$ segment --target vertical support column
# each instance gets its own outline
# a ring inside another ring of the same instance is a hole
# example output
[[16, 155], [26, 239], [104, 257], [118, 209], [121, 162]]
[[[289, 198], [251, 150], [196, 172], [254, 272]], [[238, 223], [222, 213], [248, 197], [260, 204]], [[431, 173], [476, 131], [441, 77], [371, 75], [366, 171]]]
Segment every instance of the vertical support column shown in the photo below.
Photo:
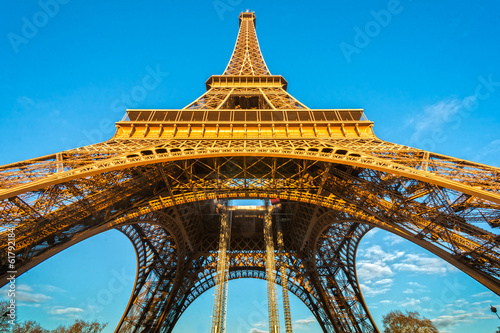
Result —
[[276, 283], [275, 285], [276, 277], [275, 254], [272, 233], [272, 213], [273, 207], [268, 205], [266, 201], [267, 211], [265, 215], [264, 224], [264, 235], [266, 247], [266, 261], [265, 259], [266, 269], [267, 291], [268, 302], [269, 332], [272, 333], [280, 333], [279, 320], [279, 315]]
[[62, 153], [58, 153], [56, 154], [57, 168], [57, 172], [63, 172], [64, 170], [63, 160]]
[[286, 264], [285, 266], [286, 256], [283, 242], [283, 238], [281, 222], [278, 216], [277, 221], [277, 236], [278, 250], [280, 257], [280, 267], [281, 283], [283, 299], [284, 314], [285, 320], [285, 325], [286, 333], [292, 333], [292, 324], [289, 299], [288, 288], [287, 284], [288, 282], [286, 271]]
[[231, 226], [229, 212], [226, 208], [219, 204], [218, 209], [220, 214], [221, 228], [220, 226], [219, 248], [217, 258], [217, 264], [216, 287], [213, 312], [211, 333], [224, 333], [225, 331], [227, 304], [227, 288], [229, 273], [229, 264], [227, 256], [227, 251], [229, 250], [230, 230]]

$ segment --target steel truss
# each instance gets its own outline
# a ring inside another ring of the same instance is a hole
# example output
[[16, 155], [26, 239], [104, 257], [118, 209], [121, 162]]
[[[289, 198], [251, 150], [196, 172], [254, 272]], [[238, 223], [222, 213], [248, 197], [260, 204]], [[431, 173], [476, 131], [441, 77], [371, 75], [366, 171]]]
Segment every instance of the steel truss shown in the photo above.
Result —
[[221, 210], [220, 215], [220, 219], [221, 223], [220, 227], [219, 246], [217, 257], [217, 271], [216, 280], [217, 282], [216, 287], [211, 330], [212, 333], [225, 333], [227, 302], [228, 285], [229, 269], [227, 257], [227, 253], [229, 249], [230, 242], [231, 220], [231, 212], [229, 212], [219, 205], [218, 209]]
[[265, 250], [266, 256], [265, 261], [266, 269], [267, 291], [268, 309], [269, 331], [271, 333], [280, 333], [280, 328], [279, 315], [278, 300], [276, 284], [276, 266], [274, 244], [272, 229], [272, 218], [271, 214], [274, 207], [268, 205], [264, 218], [264, 228], [263, 226], [265, 245]]
[[[0, 167], [0, 228], [14, 228], [16, 235], [16, 271], [20, 274], [70, 246], [106, 230], [118, 229], [129, 238], [137, 251], [138, 271], [132, 295], [117, 332], [171, 332], [182, 313], [200, 295], [220, 282], [240, 278], [266, 278], [266, 269], [275, 274], [275, 282], [297, 296], [311, 311], [325, 332], [378, 332], [364, 301], [356, 277], [355, 262], [357, 246], [365, 233], [373, 228], [381, 228], [415, 243], [437, 255], [500, 295], [500, 238], [482, 228], [487, 224], [497, 228], [500, 222], [500, 169], [383, 141], [374, 136], [371, 122], [364, 117], [363, 110], [311, 110], [288, 94], [285, 78], [270, 74], [257, 44], [254, 13], [242, 13], [236, 46], [224, 75], [212, 76], [207, 82], [207, 92], [185, 108], [173, 110], [128, 110], [128, 119], [117, 123], [116, 135], [108, 141]], [[280, 199], [281, 208], [268, 216], [257, 210], [251, 213], [233, 211], [226, 253], [227, 267], [217, 269], [221, 237], [220, 217], [222, 213], [214, 202], [234, 198]], [[7, 231], [0, 233], [0, 274], [5, 285], [9, 269]], [[274, 263], [266, 259], [266, 236], [277, 234], [278, 258]]]

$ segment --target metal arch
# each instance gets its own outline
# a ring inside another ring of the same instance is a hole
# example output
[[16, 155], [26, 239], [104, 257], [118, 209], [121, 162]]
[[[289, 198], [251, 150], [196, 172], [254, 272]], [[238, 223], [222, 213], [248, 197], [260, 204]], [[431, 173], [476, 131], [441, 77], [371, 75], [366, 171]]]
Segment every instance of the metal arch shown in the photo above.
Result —
[[[364, 222], [388, 230], [399, 230], [399, 233], [406, 233], [406, 238], [420, 245], [430, 243], [426, 248], [432, 248], [433, 252], [441, 256], [448, 253], [444, 258], [483, 284], [496, 293], [500, 293], [500, 286], [498, 281], [499, 269], [498, 259], [500, 255], [498, 251], [498, 240], [492, 235], [478, 228], [457, 230], [446, 228], [437, 223], [434, 223], [414, 214], [400, 214], [399, 220], [392, 216], [393, 211], [387, 211], [387, 202], [379, 199], [377, 211], [372, 212], [365, 206], [366, 202], [349, 202], [340, 197], [326, 197], [315, 195], [305, 192], [296, 191], [292, 192], [288, 191], [281, 192], [275, 191], [269, 193], [258, 191], [256, 197], [265, 198], [278, 197], [285, 200], [291, 200], [323, 206], [337, 211]], [[194, 195], [182, 195], [190, 201], [205, 200], [217, 197], [223, 198], [238, 197], [242, 198], [249, 197], [249, 193], [244, 191], [233, 191], [229, 193], [213, 193], [207, 192]], [[162, 198], [151, 202], [137, 213], [168, 207], [171, 203]], [[480, 257], [494, 266], [478, 266], [481, 262], [467, 259], [471, 255]], [[488, 252], [477, 252], [478, 249], [484, 248], [488, 248]], [[481, 273], [481, 267], [485, 267], [485, 271]], [[371, 206], [377, 202], [370, 202]], [[351, 194], [356, 195], [355, 190]]]
[[145, 295], [150, 292], [151, 288], [154, 288], [154, 275], [161, 275], [160, 270], [164, 269], [168, 262], [164, 263], [159, 263], [161, 254], [157, 248], [158, 244], [152, 243], [146, 236], [147, 229], [143, 228], [144, 224], [130, 224], [116, 228], [123, 232], [131, 241], [135, 246], [138, 261], [137, 274], [133, 292], [125, 311], [116, 330], [123, 332], [132, 332], [137, 331], [135, 325], [143, 315], [147, 313]]
[[[170, 320], [161, 324], [161, 330], [165, 332], [169, 332], [171, 331], [182, 314], [198, 297], [206, 291], [215, 286], [214, 274], [203, 278], [203, 283], [193, 285], [190, 289], [186, 286], [184, 293], [178, 298], [182, 301], [177, 306], [171, 309], [171, 315], [167, 316], [167, 318], [171, 318], [175, 320]], [[299, 284], [288, 281], [289, 290], [304, 302], [304, 303], [318, 319], [323, 317], [317, 312], [321, 309], [319, 301], [310, 294], [314, 287], [309, 286], [307, 287], [303, 284], [297, 285]], [[264, 266], [260, 267], [232, 267], [229, 273], [229, 280], [244, 278], [255, 278], [263, 280], [266, 280]], [[278, 273], [276, 283], [281, 283], [281, 278]], [[325, 324], [319, 319], [319, 324], [323, 326]], [[307, 279], [302, 282], [306, 283]]]
[[[179, 317], [184, 311], [197, 297], [210, 288], [215, 285], [214, 279], [215, 273], [215, 257], [210, 260], [206, 258], [208, 266], [200, 266], [197, 271], [187, 275], [190, 276], [197, 276], [197, 280], [186, 280], [185, 283], [191, 283], [176, 291], [178, 301], [165, 317], [170, 319], [161, 323], [162, 331], [171, 331]], [[329, 309], [330, 312], [325, 312], [325, 305], [328, 310], [329, 303], [321, 305], [316, 295], [315, 301], [311, 303], [310, 296], [314, 294], [319, 295], [326, 286], [317, 285], [312, 282], [311, 277], [304, 276], [299, 267], [294, 269], [293, 264], [297, 259], [288, 258], [288, 269], [295, 278], [288, 283], [289, 289], [301, 299], [308, 307], [312, 311], [322, 327], [326, 330], [330, 330], [332, 326], [331, 320], [335, 320], [339, 313], [332, 313], [332, 309]], [[259, 261], [253, 262], [258, 266], [241, 266], [241, 257], [234, 253], [231, 257], [231, 264], [230, 279], [246, 277], [253, 277], [265, 279], [264, 264], [264, 257]], [[358, 321], [354, 321], [354, 327], [359, 329], [353, 331], [366, 332], [372, 332], [375, 328], [364, 322], [369, 318], [369, 314], [363, 314], [360, 319], [359, 314], [363, 312], [358, 309], [357, 314]], [[354, 242], [355, 246], [348, 246], [352, 258], [357, 243], [361, 237], [369, 228], [365, 227], [365, 229], [358, 229], [349, 242], [350, 243]], [[354, 265], [353, 258], [345, 261], [350, 264], [351, 270]], [[349, 300], [350, 308], [356, 305], [351, 296]], [[346, 281], [343, 282], [344, 287], [339, 289], [340, 292], [345, 292], [346, 288]], [[359, 289], [356, 284], [350, 287], [357, 291], [359, 296]], [[305, 263], [312, 259], [303, 258], [298, 261]], [[299, 280], [296, 279], [297, 275], [303, 277]], [[361, 299], [361, 303], [363, 301], [360, 295], [356, 300]], [[340, 332], [337, 325], [333, 327], [337, 327], [336, 332]], [[346, 298], [342, 298], [345, 305], [346, 303]], [[276, 282], [280, 283], [281, 276]], [[337, 285], [343, 284], [341, 280]], [[365, 311], [367, 307], [362, 304]], [[323, 303], [329, 301], [324, 299]], [[349, 253], [345, 256], [349, 258]], [[296, 281], [301, 281], [298, 285]], [[349, 284], [354, 284], [350, 280]], [[203, 277], [199, 276], [203, 273]]]
[[[142, 222], [118, 227], [135, 243], [139, 261], [136, 283], [128, 305], [115, 332], [140, 332], [151, 331], [161, 319], [162, 310], [168, 307], [171, 299], [171, 294], [180, 278], [178, 271], [182, 264], [184, 255], [180, 249], [182, 245], [176, 244], [173, 236], [164, 229], [156, 220], [154, 224]], [[162, 229], [164, 233], [159, 233]]]
[[356, 222], [343, 222], [337, 221], [333, 223], [330, 220], [330, 226], [322, 235], [316, 246], [315, 258], [319, 258], [315, 262], [319, 281], [322, 290], [325, 294], [325, 308], [330, 310], [332, 320], [336, 323], [335, 328], [337, 332], [379, 332], [369, 312], [360, 290], [356, 275], [355, 259], [357, 246], [364, 235], [372, 227]]
[[[333, 246], [340, 256], [321, 250], [333, 247], [325, 242], [318, 248], [322, 255], [318, 270], [311, 251], [327, 224], [325, 212], [334, 211], [338, 220], [355, 220], [391, 231], [434, 252], [500, 295], [500, 257], [498, 237], [472, 224], [479, 221], [498, 227], [500, 223], [500, 169], [383, 141], [377, 138], [361, 109], [310, 109], [286, 92], [288, 82], [283, 77], [270, 75], [261, 53], [255, 30], [255, 14], [242, 12], [236, 47], [224, 75], [210, 77], [206, 84], [207, 92], [183, 109], [167, 110], [127, 110], [127, 118], [117, 123], [117, 130], [112, 140], [0, 167], [0, 228], [14, 228], [19, 236], [18, 261], [27, 269], [43, 258], [94, 231], [126, 225], [163, 211], [174, 218], [172, 228], [177, 237], [177, 259], [168, 270], [161, 267], [167, 263], [155, 260], [166, 250], [153, 241], [159, 232], [140, 224], [124, 228], [138, 243], [140, 234], [149, 240], [139, 241], [141, 256], [147, 251], [155, 269], [140, 272], [142, 286], [136, 285], [135, 303], [145, 305], [135, 313], [130, 306], [125, 318], [137, 318], [141, 325], [133, 330], [160, 332], [171, 329], [189, 301], [190, 285], [201, 289], [208, 280], [201, 280], [194, 274], [202, 267], [213, 269], [214, 240], [202, 234], [201, 229], [210, 232], [210, 224], [199, 217], [211, 215], [209, 201], [215, 198], [280, 198], [289, 218], [285, 240], [287, 251], [293, 253], [295, 270], [290, 271], [291, 289], [302, 290], [303, 301], [313, 312], [324, 331], [342, 331], [344, 326], [356, 330], [370, 330], [353, 268], [357, 243], [365, 227], [350, 222], [336, 225], [343, 240]], [[342, 309], [342, 305], [349, 300], [345, 294], [332, 302], [324, 290], [332, 290], [324, 276], [335, 265], [339, 267], [333, 290], [350, 290], [358, 298], [352, 303], [356, 311]], [[244, 262], [252, 260], [263, 266], [262, 251], [250, 256], [242, 250], [234, 255], [241, 267], [253, 266]], [[239, 240], [241, 249], [262, 249], [262, 240], [257, 236]], [[1, 256], [1, 272], [5, 271], [6, 257]], [[6, 232], [0, 234], [0, 241], [6, 238]], [[346, 232], [355, 236], [346, 240]], [[342, 321], [335, 315], [347, 317]]]
[[[372, 195], [364, 188], [360, 188], [357, 193], [351, 186], [349, 192], [357, 200], [365, 200], [361, 202], [355, 202], [352, 198], [342, 197], [346, 194], [338, 193], [332, 198], [324, 198], [326, 197], [300, 192], [294, 193], [289, 191], [269, 193], [264, 196], [270, 197], [274, 194], [278, 195], [284, 199], [290, 199], [306, 202], [316, 203], [324, 206], [346, 211], [355, 212], [358, 216], [365, 217], [368, 222], [376, 220], [370, 217], [371, 212], [367, 209], [365, 204], [369, 201], [371, 206], [375, 207], [380, 215], [379, 220], [384, 222], [378, 226], [390, 225], [391, 217], [386, 214], [396, 214], [395, 209], [398, 209], [399, 206], [380, 197]], [[137, 211], [128, 211], [125, 219], [119, 217], [108, 226], [117, 225], [126, 221], [135, 216], [140, 216], [150, 211], [167, 208], [171, 206], [198, 200], [204, 200], [217, 197], [216, 193], [205, 192], [203, 193], [197, 193], [195, 197], [189, 193], [182, 193], [174, 197], [166, 198], [161, 196], [157, 199], [148, 202], [145, 207], [138, 207]], [[419, 234], [420, 237], [425, 237], [430, 239], [434, 237], [441, 241], [457, 241], [459, 246], [467, 252], [472, 251], [470, 247], [482, 248], [481, 242], [474, 246], [475, 241], [467, 245], [468, 240], [460, 236], [444, 235], [450, 232], [436, 223], [436, 227], [440, 230], [430, 230]], [[412, 227], [417, 229], [410, 230], [409, 233], [417, 233], [429, 229], [429, 222], [422, 218], [414, 215], [417, 211], [409, 215], [403, 210], [399, 210], [400, 220], [406, 220], [417, 219]], [[465, 229], [466, 227], [471, 230], [465, 230], [476, 237], [480, 236], [490, 243], [489, 247], [493, 252], [496, 242], [494, 239], [488, 240], [487, 238], [492, 236], [485, 233], [481, 234], [481, 230], [471, 227], [458, 220], [455, 224]], [[370, 182], [366, 181], [374, 189], [381, 195], [388, 190], [376, 184], [372, 175]], [[326, 187], [339, 188], [346, 186], [333, 186], [343, 184], [334, 182], [332, 185], [327, 182]], [[250, 195], [246, 190], [241, 192], [244, 197]], [[430, 211], [428, 203], [426, 203], [426, 209], [428, 215]], [[345, 177], [346, 176], [337, 169], [335, 172]], [[434, 216], [444, 216], [441, 214], [434, 214]], [[458, 219], [452, 214], [450, 218]], [[388, 181], [381, 178], [378, 181]], [[224, 192], [219, 194], [219, 196], [224, 196]], [[355, 181], [360, 182], [359, 176]], [[405, 200], [398, 199], [401, 203]], [[459, 244], [464, 241], [467, 242], [464, 244]], [[348, 178], [339, 179], [344, 181]], [[258, 191], [254, 193], [260, 195]], [[382, 177], [380, 174], [375, 176]], [[456, 237], [451, 239], [450, 236]]]
[[[263, 195], [266, 197], [277, 195], [284, 199], [289, 199], [321, 205], [327, 207], [349, 212], [359, 217], [363, 217], [368, 222], [375, 222], [365, 204], [369, 201], [372, 206], [376, 207], [379, 214], [378, 221], [378, 226], [382, 227], [390, 225], [392, 217], [386, 214], [395, 214], [394, 210], [399, 207], [379, 197], [367, 195], [366, 191], [361, 188], [357, 193], [351, 186], [349, 193], [358, 199], [365, 200], [361, 202], [356, 202], [351, 199], [341, 196], [341, 193], [333, 197], [325, 197], [302, 192], [293, 192], [289, 191], [264, 193], [258, 191], [254, 193], [257, 195]], [[149, 202], [143, 207], [138, 207], [137, 211], [127, 211], [127, 218], [117, 216], [115, 222], [108, 223], [108, 228], [127, 221], [134, 217], [141, 216], [149, 212], [192, 201], [203, 200], [218, 197], [228, 196], [230, 193], [215, 193], [205, 192], [194, 195], [189, 193], [182, 193], [173, 198], [171, 197], [160, 197]], [[397, 212], [403, 222], [416, 218], [416, 223], [409, 229], [408, 234], [414, 234], [435, 242], [431, 237], [435, 237], [442, 241], [447, 239], [452, 242], [454, 238], [448, 238], [451, 236], [455, 237], [460, 247], [464, 246], [481, 248], [481, 243], [474, 244], [475, 240], [469, 245], [460, 243], [467, 240], [461, 236], [445, 235], [444, 233], [449, 231], [444, 229], [437, 224], [438, 230], [432, 230], [426, 231], [427, 235], [420, 233], [424, 230], [429, 229], [429, 222], [417, 216], [405, 214], [401, 210]], [[455, 223], [463, 228], [467, 227], [471, 230], [463, 230], [476, 237], [481, 236], [481, 230], [466, 225], [461, 221]], [[489, 241], [491, 250], [494, 251], [494, 246], [498, 242], [494, 239], [487, 240], [493, 236], [483, 232], [485, 241]], [[377, 186], [375, 190], [381, 194], [386, 190]], [[243, 198], [251, 194], [248, 192], [242, 191]], [[427, 214], [430, 212], [428, 204], [426, 206]], [[369, 186], [375, 186], [372, 179]], [[239, 196], [238, 192], [230, 190], [232, 192]], [[408, 225], [402, 225], [403, 227], [408, 228]], [[455, 215], [450, 215], [451, 219]], [[397, 226], [400, 230], [402, 226]], [[388, 209], [389, 205], [393, 208]], [[440, 216], [438, 213], [434, 216]]]
[[[156, 163], [163, 163], [184, 160], [189, 160], [196, 156], [196, 158], [203, 158], [245, 156], [254, 156], [301, 159], [326, 162], [370, 169], [422, 181], [458, 191], [500, 204], [499, 184], [498, 179], [490, 184], [495, 190], [487, 190], [475, 185], [479, 179], [470, 178], [471, 186], [463, 181], [454, 180], [452, 176], [421, 169], [420, 160], [419, 165], [408, 166], [382, 157], [372, 156], [366, 153], [341, 146], [333, 146], [325, 147], [333, 151], [326, 153], [317, 150], [307, 154], [303, 149], [288, 149], [283, 147], [269, 148], [260, 148], [228, 147], [224, 147], [219, 147], [189, 150], [189, 153], [173, 151], [145, 156], [141, 155], [140, 151], [130, 151], [127, 155], [135, 155], [134, 157], [118, 156], [86, 166], [55, 174], [26, 184], [22, 184], [11, 188], [0, 190], [0, 199], [8, 199], [27, 192], [38, 190], [45, 187], [106, 172], [119, 170]], [[485, 175], [491, 172], [490, 178], [500, 174], [500, 169], [491, 167], [485, 170]], [[238, 142], [228, 141], [234, 145]]]

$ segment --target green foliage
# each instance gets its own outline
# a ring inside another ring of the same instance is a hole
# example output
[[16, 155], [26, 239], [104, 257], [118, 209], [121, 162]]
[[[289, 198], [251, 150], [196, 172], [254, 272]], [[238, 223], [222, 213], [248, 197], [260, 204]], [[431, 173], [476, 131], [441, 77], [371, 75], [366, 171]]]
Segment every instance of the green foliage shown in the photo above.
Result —
[[384, 333], [437, 333], [439, 332], [433, 324], [431, 320], [420, 316], [419, 312], [408, 312], [408, 311], [404, 314], [398, 310], [393, 310], [383, 317]]

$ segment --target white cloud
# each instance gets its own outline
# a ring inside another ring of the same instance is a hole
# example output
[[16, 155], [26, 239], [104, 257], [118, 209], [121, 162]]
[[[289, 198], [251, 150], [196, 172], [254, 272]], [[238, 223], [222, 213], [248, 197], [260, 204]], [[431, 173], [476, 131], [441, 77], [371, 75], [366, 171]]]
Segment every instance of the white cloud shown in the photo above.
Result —
[[[17, 286], [16, 295], [16, 300], [17, 302], [26, 303], [41, 303], [51, 299], [51, 297], [47, 295], [40, 293], [33, 292], [33, 290], [30, 286], [24, 285], [19, 285]], [[3, 291], [2, 289], [1, 295], [7, 298], [8, 289], [4, 289]]]
[[70, 307], [66, 307], [56, 306], [54, 307], [48, 311], [51, 314], [55, 315], [70, 314], [70, 315], [73, 314], [84, 312], [84, 310], [80, 308]]
[[309, 317], [304, 319], [299, 319], [295, 321], [295, 323], [294, 327], [297, 328], [308, 326], [318, 321], [313, 317]]
[[16, 289], [19, 291], [32, 292], [33, 290], [31, 286], [23, 284], [19, 284]]
[[[357, 268], [357, 276], [366, 283], [371, 283], [372, 279], [391, 277], [394, 274], [388, 263], [393, 261], [403, 256], [405, 252], [399, 251], [391, 253], [386, 252], [378, 245], [374, 245], [360, 252], [360, 256], [365, 260], [358, 261]], [[390, 282], [387, 278], [385, 283]], [[384, 282], [377, 281], [379, 284]]]
[[362, 294], [366, 297], [371, 297], [382, 294], [386, 293], [390, 290], [389, 288], [385, 288], [379, 287], [373, 288], [367, 285], [360, 283], [360, 287]]
[[41, 304], [39, 303], [24, 303], [20, 302], [22, 303], [17, 303], [17, 306], [22, 307], [20, 306], [27, 307], [37, 307], [35, 308], [41, 307]]
[[443, 260], [439, 258], [434, 258], [424, 257], [420, 255], [410, 254], [406, 254], [405, 259], [398, 263], [394, 264], [392, 267], [396, 270], [400, 271], [404, 271], [423, 274], [439, 274], [443, 275], [451, 271], [455, 271], [457, 270]]
[[471, 303], [472, 306], [481, 306], [483, 304], [491, 304], [493, 301], [489, 299], [487, 300], [485, 300]]
[[454, 315], [463, 314], [468, 312], [464, 310], [453, 310], [449, 312], [449, 314]]
[[418, 299], [412, 298], [406, 298], [406, 299], [403, 303], [399, 304], [404, 307], [414, 307], [420, 304], [422, 302]]
[[384, 286], [388, 287], [392, 286], [393, 282], [393, 279], [389, 279], [387, 278], [385, 279], [379, 280], [373, 283], [375, 285], [386, 285]]
[[268, 331], [264, 331], [256, 328], [252, 328], [249, 332], [250, 333], [269, 333]]
[[378, 278], [385, 278], [393, 275], [394, 274], [389, 266], [384, 263], [380, 263], [360, 262], [358, 265], [357, 276], [362, 280], [366, 280]]
[[59, 287], [51, 285], [39, 285], [40, 288], [49, 293], [60, 292], [65, 292], [67, 291]]
[[429, 292], [429, 291], [426, 286], [424, 286], [416, 282], [410, 282], [407, 284], [411, 287], [406, 289], [402, 292], [405, 294], [419, 294], [427, 292]]
[[432, 131], [440, 130], [444, 125], [448, 124], [455, 127], [461, 124], [462, 118], [461, 113], [475, 104], [476, 100], [476, 96], [468, 96], [463, 99], [453, 98], [440, 101], [437, 102], [424, 108], [423, 112], [420, 112], [414, 117], [409, 120], [409, 126], [413, 128], [413, 132], [410, 139], [412, 144], [419, 143], [420, 140], [428, 135]]
[[[455, 307], [453, 308], [459, 307], [463, 307], [469, 304], [469, 302], [465, 299], [459, 299], [452, 303], [445, 305], [445, 308], [450, 308]], [[446, 311], [448, 311], [447, 309]]]
[[480, 151], [474, 158], [475, 161], [482, 161], [485, 157], [498, 156], [500, 152], [500, 139], [498, 139], [491, 142], [487, 145], [483, 147]]
[[364, 250], [361, 254], [363, 258], [370, 259], [378, 261], [387, 262], [393, 261], [401, 257], [405, 254], [403, 251], [397, 251], [390, 253], [383, 251], [380, 245], [374, 245]]
[[440, 316], [432, 320], [433, 324], [439, 329], [447, 328], [464, 323], [471, 323], [477, 320], [489, 319], [489, 317], [485, 316], [482, 312], [479, 311], [475, 312], [468, 312], [452, 315], [454, 314]]
[[484, 291], [486, 292], [482, 292], [477, 294], [472, 295], [471, 297], [493, 297], [496, 295], [493, 292], [489, 291]]
[[390, 234], [383, 238], [383, 240], [389, 245], [396, 245], [401, 243], [405, 240], [401, 237], [393, 234]]
[[376, 228], [372, 229], [364, 236], [363, 235], [363, 240], [366, 240], [373, 237], [374, 235], [380, 231], [380, 229]]

